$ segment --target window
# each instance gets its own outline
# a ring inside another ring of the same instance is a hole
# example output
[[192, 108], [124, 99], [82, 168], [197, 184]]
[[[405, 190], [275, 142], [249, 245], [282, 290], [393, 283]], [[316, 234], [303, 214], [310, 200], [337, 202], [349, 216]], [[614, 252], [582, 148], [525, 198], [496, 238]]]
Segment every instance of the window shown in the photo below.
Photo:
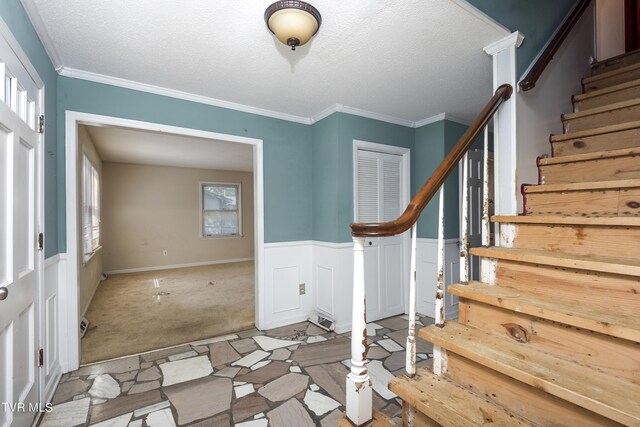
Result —
[[233, 183], [201, 183], [201, 237], [237, 236], [241, 236], [241, 185]]
[[100, 199], [99, 176], [97, 171], [94, 166], [86, 155], [83, 155], [83, 194], [82, 205], [83, 209], [82, 214], [82, 234], [84, 261], [87, 262], [99, 248], [100, 240]]

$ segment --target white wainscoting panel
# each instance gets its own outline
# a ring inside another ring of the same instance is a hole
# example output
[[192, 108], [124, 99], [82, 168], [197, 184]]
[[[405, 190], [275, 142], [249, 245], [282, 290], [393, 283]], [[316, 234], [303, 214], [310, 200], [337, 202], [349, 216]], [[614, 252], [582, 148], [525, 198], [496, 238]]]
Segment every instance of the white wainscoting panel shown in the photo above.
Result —
[[61, 340], [62, 335], [61, 324], [62, 318], [59, 293], [59, 285], [66, 280], [66, 254], [58, 254], [45, 260], [44, 277], [44, 305], [42, 311], [44, 322], [42, 345], [44, 346], [45, 392], [44, 396], [47, 401], [51, 401], [62, 372], [60, 362]]
[[[293, 242], [265, 243], [265, 266], [263, 294], [264, 314], [265, 322], [262, 328], [269, 329], [306, 320], [315, 304], [313, 278], [311, 266], [312, 262], [312, 241], [299, 241]], [[301, 283], [305, 283], [305, 294], [300, 296], [299, 287]]]
[[336, 243], [317, 241], [313, 241], [313, 267], [316, 294], [315, 309], [331, 316], [336, 323], [336, 332], [341, 333], [350, 330], [351, 322], [352, 298], [353, 266], [353, 243]]
[[[417, 238], [417, 288], [416, 309], [418, 313], [431, 317], [435, 317], [435, 302], [437, 278], [437, 239]], [[445, 242], [445, 265], [444, 272], [445, 292], [451, 283], [456, 283], [459, 279], [459, 267], [460, 263], [459, 254], [459, 250], [457, 245], [458, 239], [447, 239]], [[445, 301], [445, 319], [451, 319], [456, 318], [458, 314], [458, 298], [447, 293]]]

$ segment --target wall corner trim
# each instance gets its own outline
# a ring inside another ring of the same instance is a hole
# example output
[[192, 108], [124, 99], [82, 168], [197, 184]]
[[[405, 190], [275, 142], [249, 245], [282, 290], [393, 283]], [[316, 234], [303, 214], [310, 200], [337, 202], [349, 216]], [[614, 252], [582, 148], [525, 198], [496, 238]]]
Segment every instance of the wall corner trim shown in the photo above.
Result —
[[511, 34], [487, 46], [483, 49], [487, 54], [492, 56], [514, 45], [517, 49], [521, 45], [524, 39], [524, 34], [518, 31], [516, 31]]

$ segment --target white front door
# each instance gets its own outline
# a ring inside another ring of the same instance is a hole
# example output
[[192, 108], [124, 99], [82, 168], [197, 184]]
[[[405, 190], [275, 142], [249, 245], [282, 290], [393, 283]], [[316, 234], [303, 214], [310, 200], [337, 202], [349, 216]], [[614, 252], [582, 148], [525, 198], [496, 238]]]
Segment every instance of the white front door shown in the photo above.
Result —
[[[357, 204], [357, 222], [384, 222], [395, 219], [404, 211], [403, 198], [403, 159], [401, 155], [390, 154], [358, 149], [356, 166], [357, 186], [356, 200]], [[367, 321], [372, 321], [404, 313], [404, 301], [403, 270], [404, 266], [403, 235], [389, 237], [377, 238], [367, 238], [365, 242], [365, 273]]]
[[33, 83], [25, 77], [24, 70], [16, 62], [5, 40], [0, 37], [0, 75], [3, 87], [0, 91], [0, 403], [0, 426], [30, 426], [40, 403], [41, 371], [39, 367], [40, 305], [42, 278], [43, 256], [39, 248], [38, 235], [41, 229], [41, 135], [35, 131], [39, 94]]

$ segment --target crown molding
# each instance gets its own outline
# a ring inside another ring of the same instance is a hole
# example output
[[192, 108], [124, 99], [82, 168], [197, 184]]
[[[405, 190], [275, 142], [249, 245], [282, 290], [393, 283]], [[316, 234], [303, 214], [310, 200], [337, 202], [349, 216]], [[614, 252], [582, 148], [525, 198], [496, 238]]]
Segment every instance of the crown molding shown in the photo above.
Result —
[[53, 65], [54, 69], [58, 72], [63, 68], [63, 63], [61, 58], [55, 47], [55, 46], [34, 3], [30, 0], [20, 0], [23, 7], [32, 25]]
[[309, 125], [311, 124], [311, 119], [303, 117], [250, 106], [222, 100], [167, 88], [134, 81], [66, 67], [62, 67], [59, 73], [62, 76], [84, 80], [140, 91], [189, 101], [258, 115]]
[[452, 121], [464, 125], [469, 126], [472, 122], [468, 120], [459, 118], [447, 113], [441, 113], [431, 117], [415, 122], [413, 127], [418, 128], [437, 122], [445, 120]]
[[458, 6], [478, 19], [484, 22], [498, 31], [502, 33], [506, 36], [511, 34], [511, 30], [506, 27], [477, 8], [469, 3], [465, 0], [449, 0]]
[[341, 104], [333, 104], [312, 117], [310, 119], [312, 125], [337, 112], [338, 112], [342, 111], [343, 105]]
[[414, 122], [414, 128], [417, 128], [430, 124], [440, 121], [445, 120], [446, 116], [446, 113], [441, 113], [424, 119], [416, 122]]
[[486, 53], [492, 56], [514, 45], [517, 49], [522, 43], [524, 38], [524, 34], [519, 31], [515, 31], [509, 35], [487, 46], [483, 49]]
[[343, 105], [341, 109], [337, 111], [344, 113], [372, 119], [380, 121], [407, 127], [413, 127], [415, 122], [383, 114], [368, 111], [357, 108], [346, 106]]

